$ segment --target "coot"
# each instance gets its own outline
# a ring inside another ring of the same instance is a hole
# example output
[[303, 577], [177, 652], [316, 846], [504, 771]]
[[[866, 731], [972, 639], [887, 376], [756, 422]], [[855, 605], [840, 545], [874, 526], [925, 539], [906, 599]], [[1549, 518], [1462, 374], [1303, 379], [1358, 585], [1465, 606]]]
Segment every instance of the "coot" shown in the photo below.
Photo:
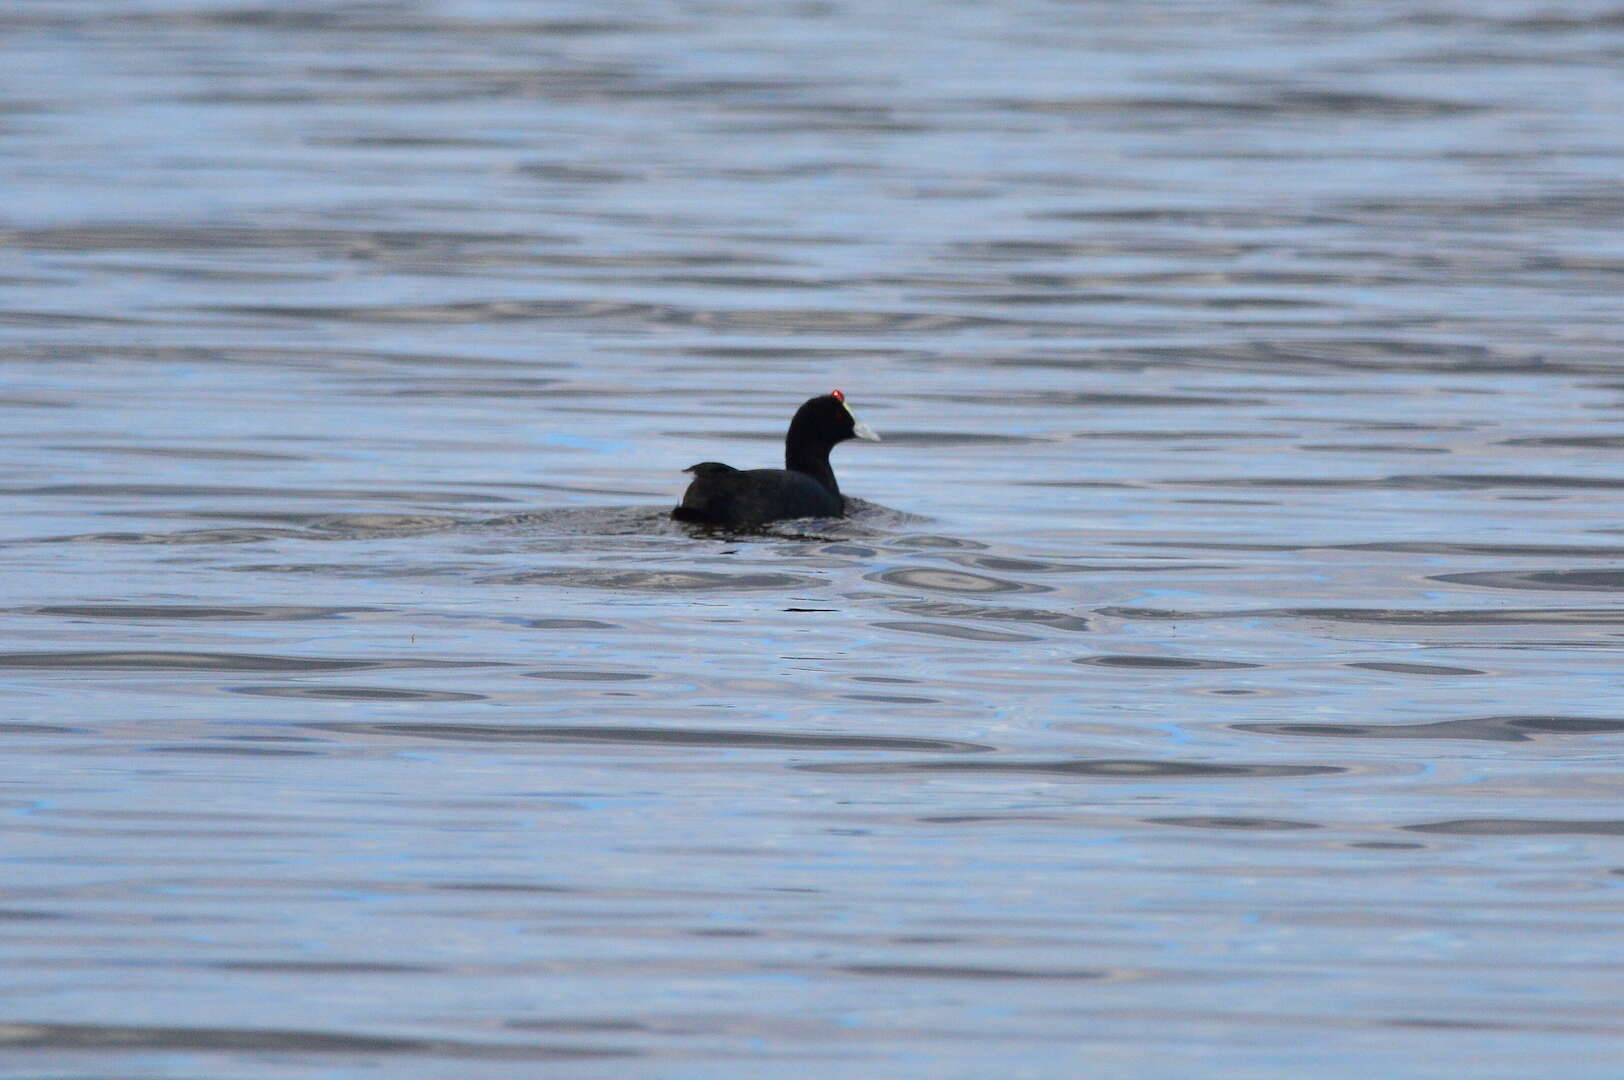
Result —
[[671, 516], [678, 521], [743, 528], [757, 527], [776, 520], [807, 517], [837, 517], [845, 515], [845, 502], [829, 462], [829, 453], [837, 443], [853, 437], [879, 442], [877, 433], [857, 419], [845, 402], [845, 396], [839, 389], [807, 401], [795, 413], [786, 435], [785, 469], [740, 470], [718, 462], [702, 462], [685, 470], [695, 476]]

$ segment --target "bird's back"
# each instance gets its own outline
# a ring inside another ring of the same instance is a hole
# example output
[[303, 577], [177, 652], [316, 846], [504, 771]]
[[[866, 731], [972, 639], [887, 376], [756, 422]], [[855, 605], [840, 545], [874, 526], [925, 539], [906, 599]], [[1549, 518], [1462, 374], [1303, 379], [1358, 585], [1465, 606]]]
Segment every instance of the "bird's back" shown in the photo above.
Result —
[[806, 517], [836, 517], [844, 515], [844, 500], [807, 474], [785, 469], [738, 470], [719, 462], [704, 462], [689, 468], [695, 477], [684, 494], [681, 505], [673, 510], [672, 517], [680, 521], [739, 527], [753, 527], [784, 519]]

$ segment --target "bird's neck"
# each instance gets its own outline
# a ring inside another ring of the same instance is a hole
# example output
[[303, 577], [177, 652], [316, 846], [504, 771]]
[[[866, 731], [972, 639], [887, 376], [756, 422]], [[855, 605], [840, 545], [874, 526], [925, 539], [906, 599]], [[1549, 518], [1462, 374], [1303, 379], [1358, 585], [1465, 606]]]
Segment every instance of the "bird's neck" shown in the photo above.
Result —
[[800, 442], [794, 438], [793, 429], [786, 443], [786, 468], [809, 475], [837, 496], [841, 493], [829, 462], [830, 447], [821, 444]]

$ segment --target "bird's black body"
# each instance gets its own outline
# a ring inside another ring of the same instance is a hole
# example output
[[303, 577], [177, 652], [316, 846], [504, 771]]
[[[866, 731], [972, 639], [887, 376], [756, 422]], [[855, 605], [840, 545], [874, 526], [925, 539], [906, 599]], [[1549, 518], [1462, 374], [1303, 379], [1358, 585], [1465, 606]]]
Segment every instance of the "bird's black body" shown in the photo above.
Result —
[[685, 470], [695, 475], [678, 506], [671, 513], [679, 521], [750, 529], [782, 519], [810, 517], [839, 517], [845, 515], [845, 502], [829, 462], [829, 453], [837, 443], [854, 437], [878, 440], [878, 436], [853, 416], [839, 391], [806, 401], [796, 413], [786, 434], [785, 469], [740, 470], [718, 462], [702, 462]]

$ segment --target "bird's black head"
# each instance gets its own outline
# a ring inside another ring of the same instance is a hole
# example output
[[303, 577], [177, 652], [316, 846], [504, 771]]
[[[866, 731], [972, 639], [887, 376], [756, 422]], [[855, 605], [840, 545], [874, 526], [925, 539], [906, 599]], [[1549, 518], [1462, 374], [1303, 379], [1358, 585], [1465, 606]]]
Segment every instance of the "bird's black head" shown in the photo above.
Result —
[[857, 418], [848, 405], [842, 391], [837, 389], [828, 394], [812, 398], [800, 406], [791, 423], [787, 437], [787, 448], [792, 455], [797, 448], [811, 450], [815, 447], [827, 449], [842, 441], [853, 438], [880, 441], [879, 435]]

